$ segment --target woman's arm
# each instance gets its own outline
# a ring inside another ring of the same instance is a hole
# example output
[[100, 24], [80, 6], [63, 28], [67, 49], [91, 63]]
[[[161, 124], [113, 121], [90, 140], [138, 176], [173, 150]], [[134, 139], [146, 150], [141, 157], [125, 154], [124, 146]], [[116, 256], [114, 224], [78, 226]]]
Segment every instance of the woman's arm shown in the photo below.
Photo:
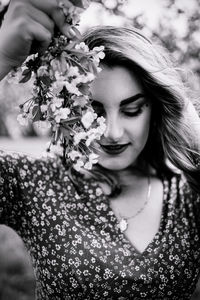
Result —
[[0, 58], [0, 81], [9, 73], [11, 69], [7, 64], [7, 63], [3, 61], [5, 60]]
[[[55, 27], [56, 27], [64, 34], [70, 38], [74, 35], [70, 26], [65, 23], [65, 16], [62, 10], [58, 6], [58, 2], [55, 0], [11, 0], [8, 10], [5, 15], [4, 20], [0, 29], [0, 80], [2, 80], [12, 68], [21, 65], [28, 55], [32, 53], [45, 51], [49, 45], [53, 36]], [[62, 2], [66, 8], [70, 8], [68, 0], [63, 0]]]

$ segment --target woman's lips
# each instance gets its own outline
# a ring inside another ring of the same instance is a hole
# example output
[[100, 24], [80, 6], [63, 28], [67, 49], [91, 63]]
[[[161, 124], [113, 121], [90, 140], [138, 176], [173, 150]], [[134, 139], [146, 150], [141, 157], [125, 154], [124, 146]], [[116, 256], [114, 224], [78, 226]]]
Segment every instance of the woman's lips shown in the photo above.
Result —
[[111, 155], [116, 155], [121, 153], [126, 150], [129, 145], [131, 144], [128, 143], [126, 144], [118, 144], [114, 145], [110, 144], [101, 144], [101, 147], [104, 151], [105, 152]]

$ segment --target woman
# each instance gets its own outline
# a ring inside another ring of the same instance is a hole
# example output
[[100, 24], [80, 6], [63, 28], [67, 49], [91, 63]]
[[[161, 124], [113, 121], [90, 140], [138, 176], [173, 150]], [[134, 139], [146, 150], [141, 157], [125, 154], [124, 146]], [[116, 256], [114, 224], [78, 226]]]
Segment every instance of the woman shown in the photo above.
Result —
[[[102, 70], [91, 85], [92, 104], [97, 113], [106, 117], [107, 129], [99, 143], [99, 163], [87, 177], [73, 170], [69, 170], [60, 162], [52, 160], [37, 160], [24, 156], [2, 153], [0, 160], [1, 205], [0, 212], [1, 222], [14, 228], [22, 237], [32, 257], [38, 285], [37, 290], [38, 299], [190, 299], [197, 281], [200, 268], [200, 185], [199, 149], [200, 145], [199, 120], [193, 107], [186, 98], [183, 86], [176, 72], [167, 59], [151, 42], [134, 29], [107, 27], [100, 27], [92, 30], [84, 36], [84, 41], [91, 47], [104, 45], [106, 56], [101, 65]], [[65, 35], [71, 35], [62, 18], [62, 11], [58, 10], [54, 1], [23, 0], [14, 0], [11, 4], [0, 32], [0, 73], [2, 79], [11, 68], [21, 63], [31, 51], [33, 45], [42, 52], [49, 44], [55, 23]]]

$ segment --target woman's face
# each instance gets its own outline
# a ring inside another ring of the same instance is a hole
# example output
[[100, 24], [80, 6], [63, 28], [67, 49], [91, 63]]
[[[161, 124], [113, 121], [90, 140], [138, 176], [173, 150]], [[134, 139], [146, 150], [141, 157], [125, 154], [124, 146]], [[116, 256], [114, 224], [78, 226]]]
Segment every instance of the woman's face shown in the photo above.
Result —
[[103, 66], [101, 71], [91, 85], [91, 89], [93, 102], [93, 107], [97, 114], [106, 118], [106, 122], [107, 128], [103, 136], [99, 142], [99, 164], [105, 168], [111, 170], [123, 170], [132, 165], [136, 165], [138, 157], [144, 148], [148, 138], [150, 125], [151, 113], [151, 108], [150, 104], [144, 95], [142, 87], [135, 76], [127, 69], [121, 66], [111, 67]]

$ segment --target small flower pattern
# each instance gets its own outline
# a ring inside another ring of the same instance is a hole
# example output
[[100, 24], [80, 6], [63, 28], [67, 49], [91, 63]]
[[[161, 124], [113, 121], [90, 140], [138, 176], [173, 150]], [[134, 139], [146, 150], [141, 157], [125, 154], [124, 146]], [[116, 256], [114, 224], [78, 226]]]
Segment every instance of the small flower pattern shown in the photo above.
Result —
[[153, 239], [142, 253], [138, 252], [130, 242], [120, 230], [115, 215], [110, 206], [107, 198], [103, 193], [97, 182], [91, 179], [89, 180], [77, 175], [78, 190], [69, 177], [67, 169], [62, 165], [61, 161], [50, 158], [37, 159], [13, 153], [5, 153], [1, 150], [0, 155], [0, 221], [16, 230], [23, 240], [32, 258], [37, 281], [37, 299], [75, 299], [114, 299], [132, 299], [136, 300], [147, 299], [183, 300], [190, 299], [194, 291], [199, 276], [200, 266], [200, 197], [192, 192], [182, 174], [175, 174], [170, 180], [163, 176], [164, 193], [163, 198], [163, 207], [159, 230]]

